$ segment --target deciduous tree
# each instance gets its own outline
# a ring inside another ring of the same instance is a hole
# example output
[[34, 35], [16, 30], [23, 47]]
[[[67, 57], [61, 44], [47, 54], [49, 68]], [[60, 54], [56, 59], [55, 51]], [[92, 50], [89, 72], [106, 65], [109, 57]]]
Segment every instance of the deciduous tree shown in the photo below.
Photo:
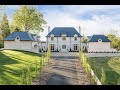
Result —
[[15, 11], [14, 16], [13, 14], [12, 26], [18, 27], [21, 29], [19, 30], [26, 31], [31, 31], [29, 30], [36, 31], [43, 31], [42, 25], [45, 24], [46, 24], [46, 22], [43, 18], [43, 14], [36, 9], [35, 6], [25, 5], [24, 6], [20, 6], [20, 8], [19, 9]]

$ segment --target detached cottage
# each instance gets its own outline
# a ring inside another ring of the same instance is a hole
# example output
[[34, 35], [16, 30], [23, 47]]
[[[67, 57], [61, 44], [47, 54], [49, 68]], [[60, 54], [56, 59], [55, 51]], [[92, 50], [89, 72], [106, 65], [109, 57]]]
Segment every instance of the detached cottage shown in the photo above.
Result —
[[14, 32], [12, 33], [5, 38], [4, 41], [4, 49], [9, 49], [22, 50], [34, 52], [38, 53], [39, 51], [39, 41], [36, 34], [32, 34], [28, 32]]
[[111, 41], [109, 40], [107, 36], [103, 35], [94, 35], [90, 37], [89, 36], [87, 46], [89, 54], [91, 52], [117, 52], [116, 49], [112, 49], [111, 46]]
[[78, 34], [77, 30], [73, 27], [56, 27], [54, 28], [53, 29], [51, 32], [50, 31], [46, 37], [47, 37], [47, 48], [49, 46], [52, 52], [53, 51], [65, 52], [74, 51], [79, 51], [81, 43], [81, 38], [82, 36], [80, 34], [80, 29]]

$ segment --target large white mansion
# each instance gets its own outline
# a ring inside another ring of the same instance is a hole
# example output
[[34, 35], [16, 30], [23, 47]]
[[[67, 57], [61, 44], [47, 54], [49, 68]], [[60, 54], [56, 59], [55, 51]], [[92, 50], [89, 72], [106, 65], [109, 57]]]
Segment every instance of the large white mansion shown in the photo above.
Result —
[[35, 34], [32, 34], [28, 32], [14, 32], [7, 36], [4, 40], [4, 49], [21, 50], [34, 52], [38, 53], [42, 51], [47, 51], [48, 47], [50, 47], [51, 51], [64, 52], [77, 51], [81, 50], [80, 49], [81, 46], [83, 51], [86, 49], [89, 53], [93, 52], [119, 52], [115, 49], [111, 48], [111, 42], [108, 38], [107, 36], [103, 35], [94, 35], [89, 38], [88, 39], [87, 43], [82, 44], [84, 43], [81, 42], [82, 38], [82, 36], [80, 34], [81, 31], [79, 26], [79, 32], [73, 27], [54, 27], [50, 32], [48, 27], [48, 35], [45, 37], [47, 38], [46, 42], [41, 41], [39, 40], [39, 36]]
[[71, 51], [79, 51], [81, 43], [81, 38], [82, 36], [80, 34], [80, 29], [78, 33], [77, 30], [73, 27], [55, 27], [51, 30], [53, 31], [50, 31], [46, 37], [47, 37], [47, 42], [46, 40], [47, 47], [50, 47], [51, 51], [68, 52]]

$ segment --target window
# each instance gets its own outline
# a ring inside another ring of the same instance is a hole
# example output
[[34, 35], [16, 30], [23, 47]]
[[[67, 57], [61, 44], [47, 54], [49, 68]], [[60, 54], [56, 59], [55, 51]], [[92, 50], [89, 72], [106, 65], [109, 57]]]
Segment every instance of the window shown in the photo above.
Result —
[[74, 37], [74, 40], [77, 41], [77, 37]]
[[102, 39], [98, 39], [98, 42], [102, 42]]
[[54, 44], [51, 44], [51, 51], [54, 51]]
[[77, 44], [74, 44], [74, 49], [75, 51], [78, 50]]
[[20, 40], [20, 39], [17, 35], [16, 40]]
[[66, 49], [66, 45], [62, 45], [62, 49]]
[[66, 36], [62, 36], [62, 40], [66, 40]]
[[51, 38], [52, 42], [54, 39], [53, 35]]

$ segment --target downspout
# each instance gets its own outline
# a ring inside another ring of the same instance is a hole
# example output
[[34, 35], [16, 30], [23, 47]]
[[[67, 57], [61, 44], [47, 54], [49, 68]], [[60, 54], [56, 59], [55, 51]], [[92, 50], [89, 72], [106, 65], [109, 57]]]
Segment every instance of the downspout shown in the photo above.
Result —
[[70, 38], [70, 53], [71, 51], [71, 36]]
[[58, 50], [58, 36], [57, 38], [57, 52]]

